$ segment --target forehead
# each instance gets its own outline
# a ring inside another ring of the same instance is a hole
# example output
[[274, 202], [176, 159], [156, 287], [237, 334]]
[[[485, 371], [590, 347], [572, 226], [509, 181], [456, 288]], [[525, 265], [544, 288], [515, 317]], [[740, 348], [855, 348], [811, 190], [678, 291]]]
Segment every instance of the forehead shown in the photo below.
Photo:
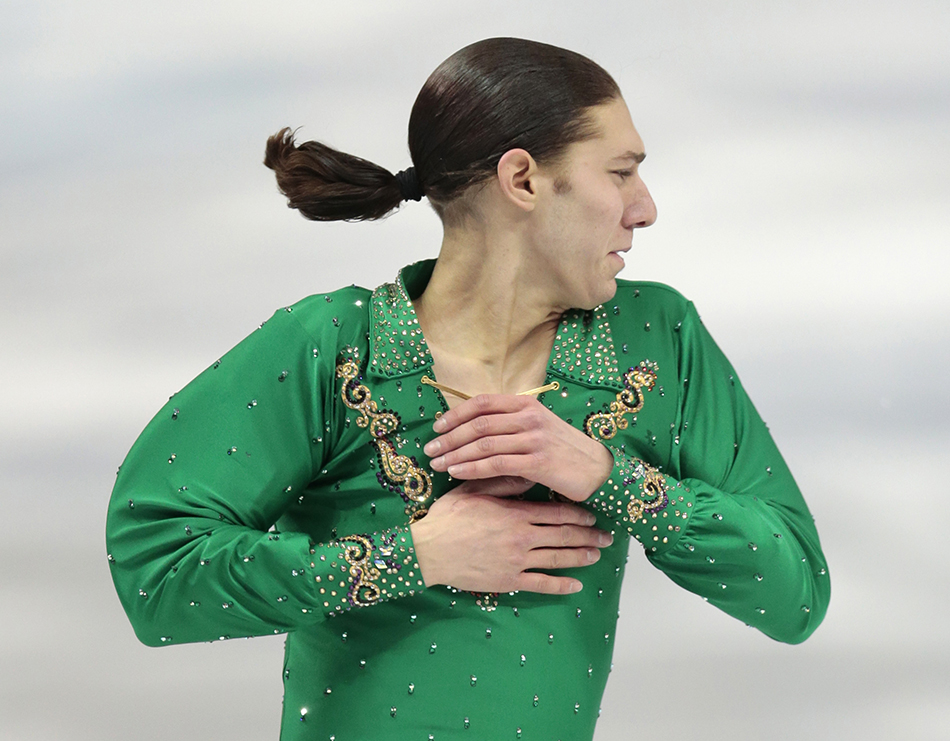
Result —
[[569, 158], [625, 159], [632, 163], [640, 160], [645, 151], [643, 142], [633, 123], [628, 108], [621, 97], [610, 102], [593, 108], [588, 114], [596, 132], [593, 137], [572, 145], [569, 149]]

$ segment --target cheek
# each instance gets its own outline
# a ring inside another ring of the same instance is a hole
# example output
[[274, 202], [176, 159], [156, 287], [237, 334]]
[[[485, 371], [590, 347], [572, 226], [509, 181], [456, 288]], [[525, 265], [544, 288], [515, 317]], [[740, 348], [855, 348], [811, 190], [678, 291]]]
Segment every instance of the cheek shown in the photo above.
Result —
[[623, 200], [615, 188], [602, 189], [592, 195], [585, 205], [587, 219], [597, 225], [598, 231], [613, 231], [622, 220], [624, 208]]

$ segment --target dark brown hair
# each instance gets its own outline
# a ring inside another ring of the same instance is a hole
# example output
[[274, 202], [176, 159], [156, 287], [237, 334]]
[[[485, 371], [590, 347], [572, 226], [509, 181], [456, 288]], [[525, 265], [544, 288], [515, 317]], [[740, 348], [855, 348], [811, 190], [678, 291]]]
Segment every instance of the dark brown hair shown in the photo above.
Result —
[[[619, 87], [606, 71], [591, 60], [576, 53], [542, 43], [512, 38], [493, 38], [474, 43], [453, 54], [430, 75], [414, 103], [409, 122], [409, 150], [421, 188], [443, 220], [452, 218], [453, 205], [468, 189], [491, 178], [503, 153], [516, 148], [527, 150], [538, 163], [555, 163], [569, 145], [594, 135], [588, 110], [620, 96]], [[280, 190], [287, 196], [290, 206], [312, 220], [360, 220], [381, 218], [397, 207], [404, 198], [393, 174], [380, 166], [313, 141], [295, 145], [292, 132], [287, 127], [268, 139], [264, 164], [275, 171]]]

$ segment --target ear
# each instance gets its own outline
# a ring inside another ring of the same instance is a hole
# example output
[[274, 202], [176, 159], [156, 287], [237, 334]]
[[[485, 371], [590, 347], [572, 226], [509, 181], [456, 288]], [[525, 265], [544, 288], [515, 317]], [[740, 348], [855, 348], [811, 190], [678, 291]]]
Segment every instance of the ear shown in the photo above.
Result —
[[501, 192], [510, 203], [523, 210], [530, 211], [534, 209], [537, 199], [537, 185], [535, 181], [538, 177], [539, 171], [537, 163], [527, 151], [522, 149], [513, 149], [506, 152], [501, 158], [497, 167], [497, 175]]

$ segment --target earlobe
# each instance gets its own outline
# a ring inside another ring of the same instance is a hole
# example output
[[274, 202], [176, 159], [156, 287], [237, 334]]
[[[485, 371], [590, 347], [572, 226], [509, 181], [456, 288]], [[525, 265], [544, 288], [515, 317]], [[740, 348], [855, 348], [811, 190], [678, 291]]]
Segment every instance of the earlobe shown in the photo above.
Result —
[[537, 194], [534, 180], [538, 175], [538, 167], [536, 162], [528, 152], [522, 149], [511, 149], [501, 157], [497, 167], [498, 180], [501, 191], [512, 204], [523, 210], [533, 210]]

